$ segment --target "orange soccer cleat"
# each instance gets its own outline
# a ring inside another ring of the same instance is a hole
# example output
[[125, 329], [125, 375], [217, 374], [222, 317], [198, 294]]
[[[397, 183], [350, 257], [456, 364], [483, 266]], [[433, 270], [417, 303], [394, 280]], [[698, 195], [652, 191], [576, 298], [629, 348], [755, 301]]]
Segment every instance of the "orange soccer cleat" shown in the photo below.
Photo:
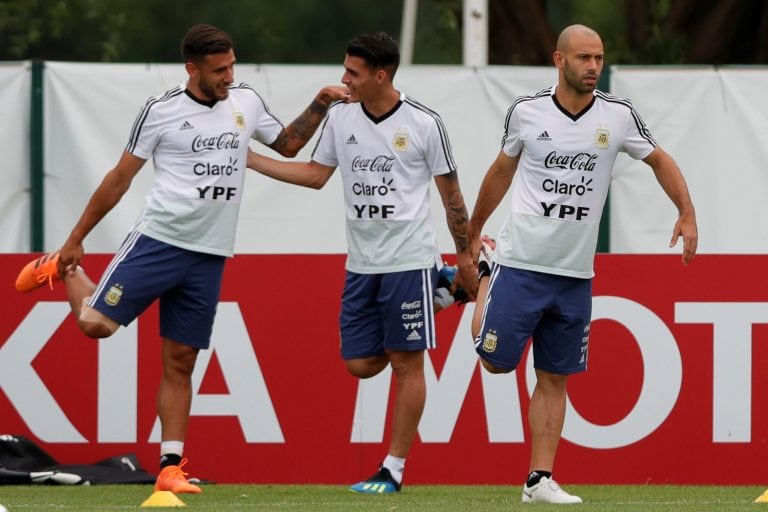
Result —
[[53, 288], [53, 282], [60, 279], [58, 268], [59, 252], [44, 255], [30, 262], [22, 269], [17, 278], [16, 283], [16, 287], [17, 291], [25, 293], [30, 292], [42, 286], [47, 282], [52, 290]]
[[178, 466], [174, 465], [167, 466], [163, 468], [157, 478], [154, 491], [170, 491], [175, 494], [184, 493], [188, 493], [195, 494], [203, 492], [198, 486], [190, 483], [187, 479], [187, 473], [180, 469], [188, 462], [185, 457]]

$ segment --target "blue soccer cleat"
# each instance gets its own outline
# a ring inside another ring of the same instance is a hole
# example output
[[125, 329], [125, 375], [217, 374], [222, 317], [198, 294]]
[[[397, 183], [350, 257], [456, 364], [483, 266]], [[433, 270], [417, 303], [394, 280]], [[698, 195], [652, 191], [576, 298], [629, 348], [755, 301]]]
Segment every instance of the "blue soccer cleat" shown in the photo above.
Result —
[[402, 486], [394, 480], [389, 470], [382, 466], [377, 473], [366, 480], [353, 485], [348, 489], [351, 491], [364, 494], [383, 494], [399, 492]]
[[[444, 265], [439, 271], [439, 277], [437, 287], [438, 290], [442, 288], [449, 290], [454, 280], [456, 274], [458, 270], [456, 266]], [[458, 287], [452, 295], [456, 303], [460, 304], [464, 304], [469, 301], [466, 291]]]

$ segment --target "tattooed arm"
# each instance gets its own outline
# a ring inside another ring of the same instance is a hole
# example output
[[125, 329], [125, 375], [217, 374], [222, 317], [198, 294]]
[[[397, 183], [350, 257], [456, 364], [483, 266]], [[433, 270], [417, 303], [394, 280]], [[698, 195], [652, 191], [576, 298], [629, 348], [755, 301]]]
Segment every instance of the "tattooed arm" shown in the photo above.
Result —
[[347, 100], [349, 93], [346, 86], [327, 86], [322, 89], [307, 108], [290, 124], [284, 128], [270, 147], [285, 157], [295, 157], [313, 135], [325, 116], [330, 105], [336, 100]]
[[435, 176], [435, 182], [442, 199], [446, 214], [447, 223], [455, 244], [457, 253], [458, 271], [454, 285], [463, 288], [469, 296], [470, 300], [474, 300], [476, 295], [478, 286], [476, 274], [476, 267], [473, 262], [468, 235], [468, 214], [460, 187], [457, 172], [448, 172], [450, 173]]

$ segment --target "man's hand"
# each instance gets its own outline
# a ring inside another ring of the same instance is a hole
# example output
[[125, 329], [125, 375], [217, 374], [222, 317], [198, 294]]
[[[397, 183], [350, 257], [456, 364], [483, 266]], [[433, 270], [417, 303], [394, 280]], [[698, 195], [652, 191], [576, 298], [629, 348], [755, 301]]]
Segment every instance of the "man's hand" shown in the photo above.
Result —
[[478, 286], [477, 271], [477, 267], [472, 258], [469, 254], [459, 254], [457, 257], [457, 265], [458, 269], [450, 290], [451, 294], [455, 293], [457, 288], [462, 288], [467, 294], [470, 301], [476, 301]]
[[322, 89], [321, 90], [316, 97], [316, 101], [328, 108], [332, 102], [339, 101], [349, 102], [350, 94], [349, 89], [343, 85], [341, 86], [327, 86]]
[[698, 240], [697, 225], [694, 215], [683, 215], [678, 218], [673, 229], [672, 237], [670, 243], [670, 247], [674, 247], [682, 235], [683, 241], [682, 263], [686, 265], [694, 259], [697, 248]]
[[76, 242], [68, 239], [65, 243], [59, 250], [59, 255], [58, 268], [59, 274], [62, 278], [68, 274], [73, 276], [84, 254], [84, 250], [82, 242]]

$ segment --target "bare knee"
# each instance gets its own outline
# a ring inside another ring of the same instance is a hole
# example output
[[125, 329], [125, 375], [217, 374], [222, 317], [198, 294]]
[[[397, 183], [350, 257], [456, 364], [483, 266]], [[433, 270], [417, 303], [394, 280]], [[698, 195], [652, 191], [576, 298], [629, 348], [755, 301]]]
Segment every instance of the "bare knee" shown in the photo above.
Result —
[[480, 361], [482, 365], [489, 373], [496, 374], [505, 374], [514, 371], [514, 369], [508, 369], [497, 367], [481, 357]]
[[110, 337], [115, 331], [105, 324], [98, 322], [85, 321], [81, 319], [78, 319], [78, 325], [81, 331], [87, 336], [94, 339], [101, 339]]
[[99, 339], [107, 338], [117, 331], [119, 324], [115, 321], [87, 305], [88, 297], [83, 299], [81, 308], [79, 312], [78, 325], [82, 332], [90, 338]]
[[394, 375], [398, 380], [405, 379], [412, 377], [423, 379], [424, 355], [424, 351], [387, 351]]
[[558, 393], [565, 393], [567, 382], [569, 375], [556, 374], [537, 369], [536, 368], [537, 384], [537, 388], [547, 391]]
[[167, 338], [163, 338], [162, 358], [165, 377], [169, 377], [185, 379], [190, 377], [193, 372], [199, 351], [200, 349], [171, 340]]
[[354, 376], [363, 379], [374, 377], [374, 376], [379, 374], [389, 363], [389, 358], [386, 356], [374, 356], [374, 357], [355, 359], [345, 360], [345, 364], [348, 372]]

